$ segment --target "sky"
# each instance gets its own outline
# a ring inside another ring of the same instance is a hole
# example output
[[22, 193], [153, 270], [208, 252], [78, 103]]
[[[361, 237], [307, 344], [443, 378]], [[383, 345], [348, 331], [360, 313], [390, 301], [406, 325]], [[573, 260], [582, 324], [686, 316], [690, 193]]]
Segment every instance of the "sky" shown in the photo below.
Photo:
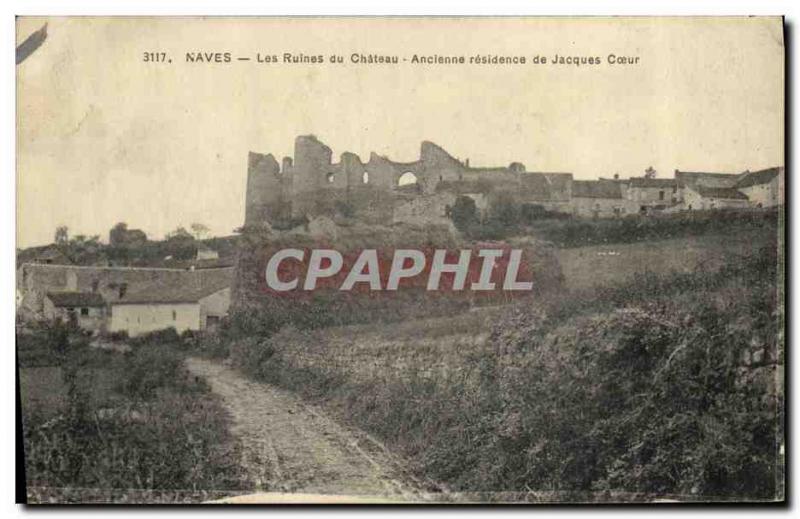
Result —
[[[783, 44], [780, 18], [525, 18], [396, 18], [49, 18], [20, 17], [17, 22], [17, 44], [47, 21], [48, 38], [17, 70], [17, 242], [20, 248], [52, 242], [56, 226], [67, 225], [71, 234], [100, 235], [104, 242], [112, 225], [121, 221], [155, 239], [178, 227], [202, 222], [216, 235], [228, 235], [243, 223], [248, 150], [290, 157], [296, 135], [313, 134], [332, 148], [335, 157], [348, 150], [367, 160], [372, 150], [398, 161], [417, 160], [421, 141], [430, 140], [474, 166], [503, 166], [518, 160], [530, 171], [570, 171], [577, 179], [640, 175], [650, 165], [663, 177], [671, 177], [674, 170], [734, 172], [783, 165]], [[491, 55], [526, 56], [527, 65], [357, 65], [349, 63], [351, 53], [411, 56]], [[345, 57], [344, 65], [257, 63], [256, 56], [286, 53]], [[599, 56], [603, 65], [532, 65], [532, 56], [557, 56]], [[187, 63], [187, 52], [231, 52], [231, 63]], [[640, 57], [636, 65], [608, 65], [608, 54]], [[172, 63], [144, 62], [145, 52], [165, 52]]]

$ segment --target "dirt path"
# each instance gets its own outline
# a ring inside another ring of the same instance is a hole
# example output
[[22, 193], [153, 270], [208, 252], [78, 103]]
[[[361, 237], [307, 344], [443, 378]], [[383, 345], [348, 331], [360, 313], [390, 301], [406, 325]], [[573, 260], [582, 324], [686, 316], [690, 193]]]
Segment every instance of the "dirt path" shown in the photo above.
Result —
[[213, 392], [221, 396], [232, 417], [232, 432], [242, 443], [242, 465], [254, 485], [253, 492], [360, 496], [405, 501], [423, 501], [427, 498], [409, 478], [401, 476], [402, 464], [366, 435], [339, 425], [318, 409], [303, 402], [295, 395], [270, 385], [253, 381], [221, 363], [197, 358], [190, 358], [186, 362], [188, 368], [194, 375], [206, 378]]

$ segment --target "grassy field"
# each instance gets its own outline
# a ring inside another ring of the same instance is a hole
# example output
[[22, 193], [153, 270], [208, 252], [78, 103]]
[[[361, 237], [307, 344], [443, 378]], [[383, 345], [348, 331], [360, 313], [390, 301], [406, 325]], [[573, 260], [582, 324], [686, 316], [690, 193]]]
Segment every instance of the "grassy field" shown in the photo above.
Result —
[[746, 230], [741, 232], [726, 234], [712, 234], [634, 243], [627, 243], [558, 249], [557, 254], [568, 289], [582, 289], [628, 281], [638, 274], [654, 273], [658, 274], [681, 273], [703, 270], [711, 273], [732, 262], [738, 261], [753, 251], [768, 244], [772, 236], [762, 230]]
[[[32, 417], [36, 420], [47, 420], [58, 416], [67, 411], [67, 387], [64, 380], [62, 367], [57, 366], [38, 366], [19, 368], [20, 382], [20, 393], [22, 408], [26, 410], [26, 416]], [[94, 408], [101, 408], [112, 405], [121, 397], [114, 390], [117, 380], [117, 374], [114, 370], [101, 368], [86, 368], [79, 371], [78, 375], [81, 393], [86, 395], [90, 400], [90, 405]]]

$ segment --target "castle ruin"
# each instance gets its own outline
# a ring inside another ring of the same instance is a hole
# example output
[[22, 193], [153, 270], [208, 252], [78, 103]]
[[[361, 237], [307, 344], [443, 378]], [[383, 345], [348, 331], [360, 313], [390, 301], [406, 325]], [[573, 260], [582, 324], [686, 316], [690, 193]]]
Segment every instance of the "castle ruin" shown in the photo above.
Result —
[[338, 163], [332, 163], [332, 150], [315, 137], [308, 135], [295, 138], [294, 158], [286, 157], [279, 163], [273, 155], [250, 152], [248, 159], [245, 226], [289, 221], [304, 217], [312, 218], [320, 215], [354, 217], [366, 222], [384, 224], [402, 221], [420, 223], [444, 219], [458, 194], [474, 198], [479, 208], [485, 208], [490, 198], [500, 193], [507, 193], [523, 201], [537, 203], [556, 209], [568, 203], [571, 197], [572, 174], [566, 173], [528, 173], [523, 164], [514, 161], [506, 167], [470, 167], [468, 160], [462, 162], [434, 143], [422, 141], [419, 160], [405, 163], [393, 161], [373, 152], [365, 164], [357, 154], [346, 152], [341, 155]]

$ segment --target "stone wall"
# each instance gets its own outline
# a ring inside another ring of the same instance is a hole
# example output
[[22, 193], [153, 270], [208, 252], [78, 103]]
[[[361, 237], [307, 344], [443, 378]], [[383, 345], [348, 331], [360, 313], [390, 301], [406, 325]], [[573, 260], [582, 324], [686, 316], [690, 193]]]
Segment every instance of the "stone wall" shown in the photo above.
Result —
[[246, 194], [246, 204], [245, 225], [250, 225], [277, 220], [286, 217], [290, 208], [289, 199], [289, 193], [291, 186], [291, 177], [283, 174], [277, 160], [270, 154], [266, 155], [250, 152], [248, 156], [248, 170]]
[[[249, 153], [245, 227], [295, 218], [323, 216], [340, 216], [351, 211], [355, 218], [369, 222], [386, 224], [404, 220], [406, 215], [411, 215], [414, 222], [422, 221], [427, 216], [419, 210], [430, 206], [430, 218], [439, 220], [441, 211], [439, 205], [421, 202], [412, 209], [407, 205], [409, 196], [424, 197], [442, 191], [456, 193], [466, 190], [472, 192], [478, 183], [484, 191], [503, 189], [514, 191], [519, 189], [519, 176], [525, 169], [522, 164], [512, 163], [507, 167], [485, 168], [472, 168], [452, 156], [436, 144], [426, 141], [421, 144], [419, 160], [412, 162], [396, 162], [373, 152], [365, 164], [358, 155], [348, 152], [342, 154], [338, 163], [333, 163], [331, 149], [313, 136], [300, 136], [295, 140], [294, 159], [284, 158], [280, 166], [271, 154]], [[399, 186], [399, 180], [406, 172], [416, 176], [417, 187]]]

